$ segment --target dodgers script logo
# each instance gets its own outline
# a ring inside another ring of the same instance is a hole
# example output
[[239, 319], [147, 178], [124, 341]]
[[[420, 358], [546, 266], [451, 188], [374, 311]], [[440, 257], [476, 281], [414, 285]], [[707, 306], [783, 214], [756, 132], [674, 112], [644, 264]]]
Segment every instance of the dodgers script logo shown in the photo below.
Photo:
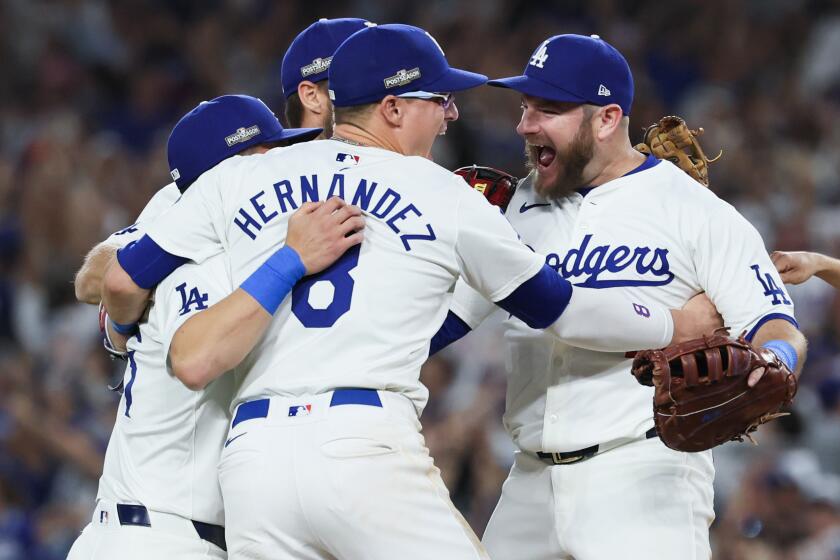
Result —
[[562, 260], [558, 254], [552, 252], [546, 256], [546, 264], [577, 286], [591, 288], [607, 288], [631, 286], [662, 286], [670, 283], [676, 276], [671, 272], [667, 256], [669, 251], [663, 248], [637, 247], [633, 249], [624, 245], [614, 247], [607, 245], [590, 246], [593, 235], [588, 233], [583, 239], [579, 248], [571, 249]]

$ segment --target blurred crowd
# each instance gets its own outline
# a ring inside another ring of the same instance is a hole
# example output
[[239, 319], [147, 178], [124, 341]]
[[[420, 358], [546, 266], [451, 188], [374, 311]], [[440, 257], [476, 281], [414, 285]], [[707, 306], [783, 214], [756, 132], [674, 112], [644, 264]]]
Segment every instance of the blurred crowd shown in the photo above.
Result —
[[[282, 115], [279, 66], [285, 48], [296, 34], [319, 17], [363, 17], [375, 22], [406, 22], [426, 28], [439, 40], [452, 64], [497, 77], [519, 73], [537, 44], [556, 33], [597, 33], [626, 54], [637, 80], [631, 127], [638, 141], [642, 127], [667, 114], [682, 114], [693, 127], [703, 126], [707, 153], [725, 152], [711, 172], [713, 190], [736, 206], [760, 229], [769, 250], [809, 249], [840, 255], [840, 126], [840, 2], [825, 0], [673, 0], [580, 0], [529, 2], [522, 0], [333, 1], [213, 0], [3, 0], [0, 4], [0, 560], [55, 560], [63, 557], [92, 510], [104, 451], [114, 419], [117, 397], [106, 386], [123, 371], [100, 350], [96, 309], [74, 302], [72, 279], [88, 249], [113, 231], [130, 224], [153, 192], [168, 182], [164, 142], [177, 118], [202, 100], [230, 92], [256, 95]], [[717, 560], [840, 560], [840, 297], [818, 279], [790, 289], [811, 350], [793, 414], [758, 431], [759, 447], [731, 443], [716, 450], [716, 520], [712, 533]], [[459, 508], [481, 535], [512, 460], [512, 446], [500, 423], [506, 382], [497, 320], [425, 365], [422, 376], [432, 395], [422, 420], [427, 442]], [[435, 160], [448, 168], [477, 162], [523, 174], [522, 141], [514, 132], [520, 108], [512, 93], [482, 87], [457, 97], [461, 118], [436, 145]]]

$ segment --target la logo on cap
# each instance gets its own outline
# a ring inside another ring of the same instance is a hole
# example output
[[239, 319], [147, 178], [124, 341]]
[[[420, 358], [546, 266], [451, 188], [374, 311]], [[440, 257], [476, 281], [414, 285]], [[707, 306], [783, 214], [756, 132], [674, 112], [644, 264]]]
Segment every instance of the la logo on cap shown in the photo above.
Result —
[[542, 69], [549, 55], [547, 53], [547, 45], [549, 41], [544, 41], [540, 46], [531, 58], [529, 64]]

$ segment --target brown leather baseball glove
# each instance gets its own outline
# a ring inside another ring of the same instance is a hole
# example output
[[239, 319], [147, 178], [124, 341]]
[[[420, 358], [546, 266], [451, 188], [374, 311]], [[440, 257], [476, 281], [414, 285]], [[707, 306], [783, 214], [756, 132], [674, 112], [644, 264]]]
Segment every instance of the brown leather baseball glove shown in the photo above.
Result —
[[689, 129], [684, 119], [677, 116], [665, 116], [660, 119], [658, 123], [653, 124], [646, 129], [643, 142], [635, 146], [637, 150], [645, 154], [652, 154], [659, 159], [667, 159], [679, 167], [690, 176], [705, 186], [709, 187], [708, 164], [716, 161], [722, 156], [722, 151], [713, 159], [709, 159], [705, 154], [697, 139], [704, 131], [703, 127], [695, 130]]
[[499, 207], [505, 211], [516, 189], [518, 182], [517, 178], [501, 170], [484, 166], [472, 165], [457, 169], [453, 172], [462, 177], [473, 188], [483, 194], [491, 204]]
[[[681, 451], [704, 451], [731, 440], [742, 441], [761, 424], [785, 414], [780, 411], [791, 403], [797, 389], [796, 377], [771, 350], [753, 347], [742, 335], [736, 339], [726, 335], [724, 329], [713, 335], [673, 345], [660, 350], [646, 350], [638, 353], [633, 361], [632, 373], [641, 384], [655, 387], [654, 402], [654, 418], [658, 436], [670, 448]], [[749, 374], [758, 367], [766, 367], [766, 372], [752, 389], [746, 384]]]

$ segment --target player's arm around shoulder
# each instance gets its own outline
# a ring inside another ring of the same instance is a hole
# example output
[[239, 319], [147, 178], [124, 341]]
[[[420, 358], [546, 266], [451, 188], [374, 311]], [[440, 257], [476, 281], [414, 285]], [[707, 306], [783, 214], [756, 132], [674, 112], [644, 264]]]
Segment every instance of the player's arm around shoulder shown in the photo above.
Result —
[[350, 248], [362, 242], [364, 222], [359, 208], [347, 204], [339, 198], [332, 198], [325, 202], [305, 203], [290, 219], [286, 243], [229, 295], [208, 308], [191, 316], [174, 334], [167, 355], [172, 372], [188, 387], [194, 390], [202, 389], [210, 382], [238, 365], [261, 339], [280, 305], [289, 294], [296, 282], [306, 275], [322, 271], [333, 263]]
[[115, 256], [120, 245], [106, 240], [94, 246], [86, 256], [82, 265], [74, 277], [74, 285], [75, 297], [79, 302], [96, 305], [101, 302], [103, 284], [105, 272]]
[[200, 262], [221, 252], [223, 248], [219, 237], [219, 221], [223, 219], [219, 191], [219, 182], [225, 179], [218, 170], [225, 162], [206, 172], [173, 204], [144, 224], [142, 237], [120, 249], [105, 274], [103, 286], [103, 299], [113, 320], [123, 324], [134, 323], [142, 313], [152, 289], [173, 271], [190, 260]]
[[117, 250], [138, 239], [142, 236], [142, 225], [155, 218], [177, 201], [180, 195], [175, 183], [171, 183], [157, 192], [144, 207], [134, 224], [114, 233], [91, 249], [74, 278], [74, 284], [75, 296], [79, 302], [97, 305], [101, 302], [103, 284], [106, 271], [115, 257]]

